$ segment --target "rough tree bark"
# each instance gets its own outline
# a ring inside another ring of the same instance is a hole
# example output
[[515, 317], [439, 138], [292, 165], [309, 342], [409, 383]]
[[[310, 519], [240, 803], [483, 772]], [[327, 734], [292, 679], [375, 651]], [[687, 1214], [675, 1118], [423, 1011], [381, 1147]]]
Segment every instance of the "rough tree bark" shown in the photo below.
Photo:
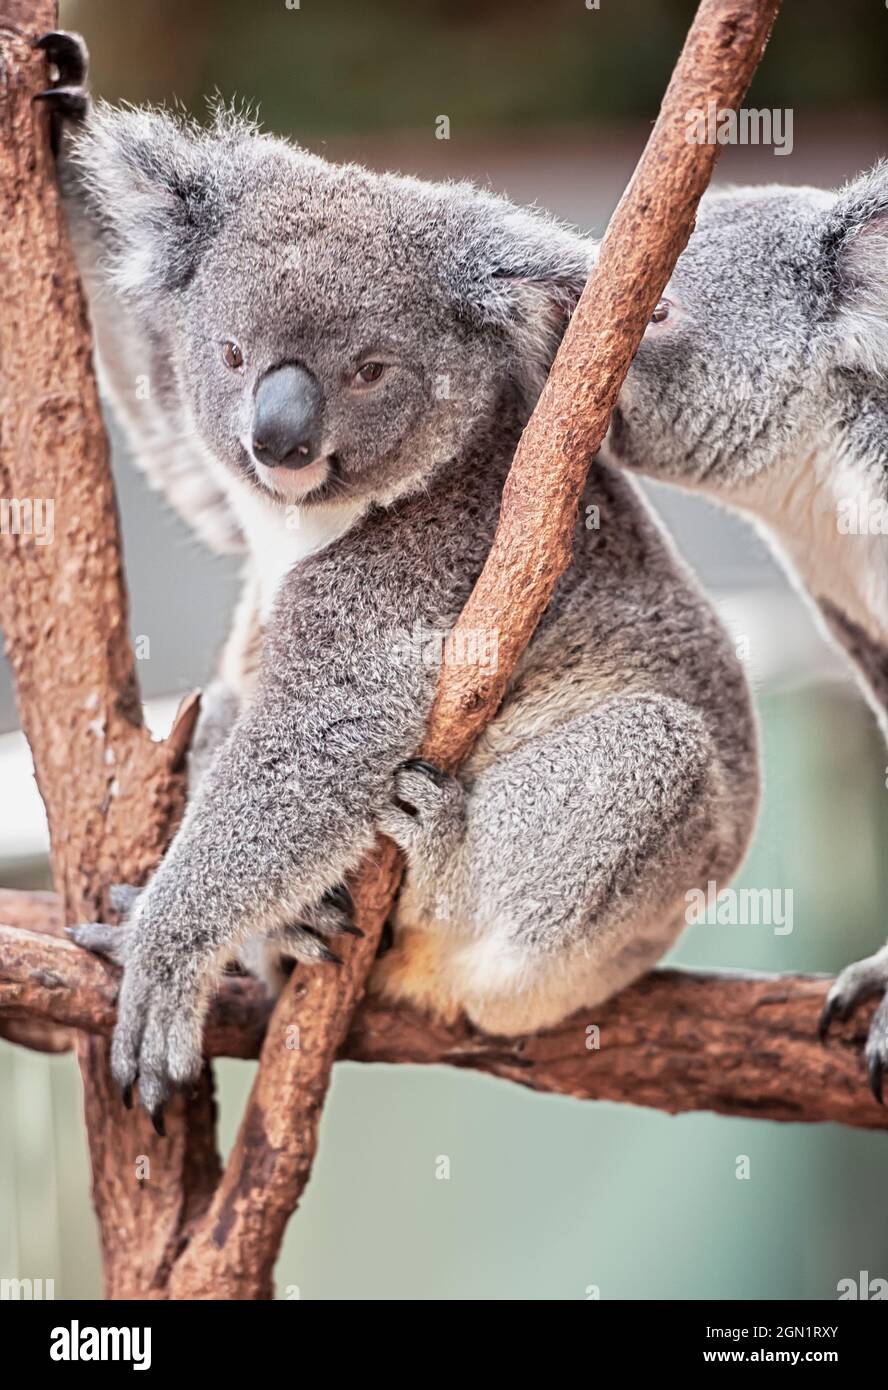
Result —
[[[179, 768], [187, 721], [168, 745], [153, 743], [143, 723], [130, 641], [117, 515], [91, 358], [89, 325], [60, 207], [42, 107], [31, 99], [47, 82], [45, 61], [30, 41], [56, 24], [56, 6], [48, 0], [6, 1], [0, 25], [0, 256], [4, 274], [4, 300], [0, 323], [1, 390], [0, 497], [52, 506], [53, 542], [39, 545], [34, 535], [1, 535], [0, 620], [16, 683], [18, 704], [50, 823], [53, 873], [70, 921], [102, 917], [104, 887], [112, 881], [141, 882], [160, 857], [182, 808], [183, 784]], [[190, 1222], [206, 1205], [218, 1174], [209, 1075], [193, 1105], [177, 1104], [165, 1145], [141, 1115], [125, 1113], [110, 1081], [105, 1040], [83, 1034], [77, 1043], [108, 1296], [143, 1296], [160, 1289]], [[140, 1155], [150, 1161], [151, 1181], [139, 1181], [135, 1164]]]
[[[18, 0], [0, 35], [4, 82], [0, 97], [0, 245], [8, 280], [0, 343], [5, 394], [0, 486], [6, 497], [54, 499], [57, 531], [52, 546], [4, 538], [6, 562], [0, 613], [16, 676], [19, 702], [53, 836], [53, 866], [68, 918], [96, 916], [109, 881], [141, 881], [161, 853], [182, 806], [179, 764], [193, 707], [168, 745], [152, 743], [142, 724], [126, 621], [117, 522], [81, 297], [62, 223], [41, 116], [30, 105], [46, 74], [27, 40], [56, 22], [50, 0]], [[570, 538], [585, 471], [603, 436], [616, 395], [652, 310], [692, 229], [696, 205], [709, 179], [719, 148], [686, 143], [686, 112], [695, 107], [735, 107], [742, 99], [767, 39], [780, 0], [703, 0], [646, 150], [618, 211], [508, 479], [497, 538], [461, 624], [499, 630], [499, 664], [495, 677], [469, 667], [446, 667], [423, 752], [443, 766], [455, 769], [492, 713], [570, 555]], [[253, 1299], [268, 1296], [280, 1238], [310, 1173], [322, 1101], [336, 1054], [374, 1048], [361, 1021], [345, 1038], [401, 874], [394, 847], [382, 841], [354, 888], [357, 920], [365, 932], [339, 971], [297, 972], [270, 1019], [254, 1086], [227, 1170], [217, 1183], [209, 1081], [188, 1107], [180, 1099], [170, 1119], [171, 1139], [161, 1145], [139, 1115], [123, 1113], [110, 1089], [104, 1040], [95, 1035], [79, 1043], [109, 1294]], [[487, 1069], [528, 1080], [528, 1048], [541, 1049], [532, 1084], [549, 1075], [557, 1089], [558, 1068], [543, 1061], [547, 1039], [529, 1041], [522, 1056], [467, 1033], [456, 1051], [487, 1057]], [[403, 1026], [421, 1061], [452, 1046], [439, 1031], [406, 1017]], [[696, 1072], [688, 1049], [685, 1090], [680, 1065], [649, 1066], [688, 1101]], [[377, 1019], [372, 1033], [384, 1056], [395, 1034], [378, 1007], [365, 1005], [360, 1020]], [[139, 1185], [131, 1165], [137, 1153], [151, 1157], [152, 1180]], [[655, 1081], [639, 1072], [633, 1101], [656, 1091]], [[89, 1027], [87, 1014], [74, 1012], [54, 1020]], [[58, 996], [49, 963], [41, 997]], [[719, 1107], [713, 1076], [699, 1091]], [[729, 1059], [732, 1071], [748, 1061], [742, 1052]], [[751, 1084], [768, 1094], [761, 1068]], [[297, 1025], [300, 1046], [287, 1046]]]

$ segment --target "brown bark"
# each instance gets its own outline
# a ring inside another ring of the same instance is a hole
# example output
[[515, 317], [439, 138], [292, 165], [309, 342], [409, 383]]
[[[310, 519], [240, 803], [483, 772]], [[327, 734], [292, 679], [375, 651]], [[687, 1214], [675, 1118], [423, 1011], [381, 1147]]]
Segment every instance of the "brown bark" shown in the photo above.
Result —
[[[39, 545], [34, 535], [1, 535], [0, 618], [16, 683], [18, 701], [50, 827], [53, 871], [69, 922], [101, 916], [103, 887], [113, 881], [140, 882], [158, 860], [182, 809], [181, 740], [167, 746], [153, 742], [143, 724], [127, 623], [117, 514], [92, 366], [89, 326], [59, 202], [45, 125], [46, 113], [31, 98], [47, 84], [46, 64], [30, 41], [56, 24], [56, 6], [48, 0], [18, 0], [10, 24], [0, 28], [0, 261], [4, 269], [4, 303], [0, 323], [0, 369], [3, 427], [0, 442], [0, 497], [53, 503], [52, 543]], [[158, 1139], [142, 1115], [127, 1115], [111, 1087], [105, 1039], [84, 1035], [77, 1040], [108, 1295], [138, 1295], [159, 1288], [191, 1218], [205, 1205], [219, 1169], [212, 1142], [210, 1084], [205, 1080], [195, 1105], [174, 1107], [168, 1144]], [[138, 1180], [133, 1162], [141, 1154], [150, 1160], [151, 1180]]]
[[[352, 1061], [450, 1065], [478, 1070], [534, 1089], [586, 1099], [625, 1101], [674, 1113], [709, 1109], [727, 1115], [801, 1122], [831, 1121], [869, 1129], [888, 1129], [888, 1109], [876, 1105], [867, 1087], [861, 1053], [872, 1009], [862, 1009], [852, 1023], [838, 1024], [825, 1047], [817, 1041], [817, 1021], [831, 981], [825, 977], [750, 975], [658, 970], [593, 1013], [582, 1012], [544, 1033], [516, 1040], [489, 1037], [464, 1022], [448, 1026], [406, 1008], [367, 997], [357, 1009], [338, 1058]], [[108, 1036], [114, 1024], [117, 972], [52, 934], [41, 934], [37, 914], [28, 914], [31, 930], [0, 926], [0, 1013], [71, 1026]], [[206, 1043], [208, 1056], [257, 1056], [270, 1010], [263, 989], [250, 979], [230, 976], [223, 984], [208, 1021]], [[4, 909], [0, 895], [0, 921], [16, 914]]]

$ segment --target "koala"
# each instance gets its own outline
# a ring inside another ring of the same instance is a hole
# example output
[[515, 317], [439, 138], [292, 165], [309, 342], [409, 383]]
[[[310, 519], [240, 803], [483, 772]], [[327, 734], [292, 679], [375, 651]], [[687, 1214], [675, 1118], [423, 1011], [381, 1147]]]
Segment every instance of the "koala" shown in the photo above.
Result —
[[[595, 243], [547, 217], [466, 184], [436, 184], [329, 163], [222, 110], [207, 129], [159, 110], [87, 109], [82, 47], [67, 35], [43, 41], [60, 72], [52, 107], [68, 121], [59, 156], [71, 223], [88, 287], [104, 381], [148, 470], [208, 542], [245, 549], [244, 593], [213, 696], [197, 732], [187, 813], [163, 861], [133, 903], [124, 928], [84, 923], [73, 936], [124, 965], [111, 1067], [127, 1101], [134, 1086], [159, 1127], [168, 1095], [200, 1071], [203, 1020], [220, 969], [239, 952], [268, 979], [284, 960], [330, 968], [340, 934], [353, 928], [345, 883], [382, 830], [405, 851], [408, 872], [392, 921], [394, 946], [379, 962], [372, 986], [389, 998], [505, 1036], [531, 1032], [598, 1004], [652, 967], [683, 928], [688, 892], [736, 872], [751, 836], [758, 803], [758, 740], [747, 684], [727, 633], [631, 481], [593, 462], [576, 526], [575, 555], [509, 685], [504, 701], [457, 778], [417, 759], [443, 660], [496, 660], [496, 634], [479, 634], [476, 649], [453, 652], [445, 641], [489, 553], [510, 461], [595, 256]], [[134, 399], [133, 381], [147, 374], [150, 399]]]
[[[646, 332], [614, 413], [601, 457], [609, 464], [691, 488], [742, 511], [762, 530], [819, 616], [826, 633], [847, 652], [886, 738], [888, 734], [888, 162], [837, 191], [777, 186], [709, 193], [703, 200], [695, 230]], [[848, 1018], [862, 1000], [888, 987], [888, 946], [843, 971], [829, 994], [820, 1027], [824, 1038], [834, 1017]], [[880, 1101], [888, 1059], [888, 996], [873, 1017], [867, 1048], [871, 1088]]]

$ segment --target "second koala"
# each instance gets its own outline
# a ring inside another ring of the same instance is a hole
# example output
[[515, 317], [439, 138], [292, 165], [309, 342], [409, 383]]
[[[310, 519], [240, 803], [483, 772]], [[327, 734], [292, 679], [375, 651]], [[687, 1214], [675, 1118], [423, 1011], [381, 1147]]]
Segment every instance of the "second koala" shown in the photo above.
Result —
[[[766, 187], [711, 193], [704, 198], [694, 232], [629, 372], [602, 456], [624, 468], [693, 488], [741, 510], [758, 524], [812, 603], [825, 628], [851, 658], [883, 732], [888, 739], [888, 162], [836, 192], [802, 187]], [[842, 971], [829, 997], [820, 1030], [825, 1033], [834, 1014], [847, 1017], [866, 996], [885, 995], [872, 1023], [867, 1048], [871, 1087], [880, 1100], [888, 1056], [888, 946]]]
[[[599, 1003], [652, 966], [682, 930], [688, 891], [731, 876], [745, 853], [758, 805], [756, 734], [743, 672], [717, 618], [629, 481], [594, 465], [576, 530], [575, 555], [495, 717], [457, 780], [415, 761], [439, 675], [427, 652], [461, 612], [490, 548], [509, 462], [591, 265], [592, 244], [547, 218], [465, 185], [437, 185], [330, 164], [227, 115], [206, 131], [161, 112], [101, 110], [85, 117], [64, 174], [107, 381], [145, 463], [207, 537], [248, 552], [245, 597], [217, 690], [198, 735], [193, 794], [181, 829], [123, 929], [79, 928], [82, 943], [117, 953], [125, 965], [111, 1062], [117, 1081], [157, 1116], [170, 1092], [200, 1070], [203, 1018], [220, 965], [238, 950], [323, 963], [348, 923], [341, 886], [383, 828], [407, 851], [409, 871], [397, 912], [394, 949], [380, 963], [376, 987], [444, 1015], [460, 1011], [491, 1032], [529, 1032]], [[151, 400], [135, 400], [134, 377], [149, 374]], [[594, 505], [599, 527], [583, 524]]]

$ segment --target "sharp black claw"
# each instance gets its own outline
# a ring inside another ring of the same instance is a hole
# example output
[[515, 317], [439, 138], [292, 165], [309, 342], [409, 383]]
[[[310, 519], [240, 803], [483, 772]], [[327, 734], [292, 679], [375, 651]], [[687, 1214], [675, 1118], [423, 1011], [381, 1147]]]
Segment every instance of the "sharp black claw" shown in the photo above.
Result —
[[61, 82], [71, 85], [80, 85], [87, 75], [88, 59], [86, 46], [79, 37], [65, 31], [56, 30], [48, 32], [35, 41], [34, 47], [46, 53], [48, 60], [58, 68]]
[[325, 963], [334, 964], [340, 967], [343, 963], [342, 959], [332, 951], [324, 943], [322, 954], [322, 958]]
[[348, 889], [343, 883], [327, 891], [325, 895], [328, 902], [332, 905], [345, 913], [350, 914], [353, 910], [353, 899]]
[[882, 1061], [877, 1055], [870, 1060], [868, 1071], [869, 1087], [877, 1103], [884, 1105], [883, 1085], [884, 1081], [884, 1070]]
[[404, 761], [399, 765], [400, 769], [417, 771], [427, 775], [438, 787], [445, 787], [451, 780], [450, 775], [429, 762], [421, 758], [411, 758]]
[[391, 921], [387, 920], [383, 926], [378, 947], [377, 946], [376, 957], [378, 959], [384, 956], [392, 949], [394, 942], [394, 933]]
[[124, 1106], [127, 1110], [131, 1110], [133, 1106], [133, 1087], [131, 1083], [122, 1089], [121, 1094], [121, 1099]]
[[61, 85], [35, 93], [33, 101], [44, 101], [50, 103], [59, 114], [75, 120], [82, 118], [86, 113], [88, 102], [85, 92], [81, 88]]
[[824, 1044], [827, 1040], [831, 1024], [836, 1014], [836, 1007], [834, 1002], [827, 1001], [822, 1011], [819, 1019], [817, 1032], [819, 1041]]
[[157, 1135], [164, 1138], [166, 1137], [166, 1131], [163, 1108], [162, 1106], [158, 1106], [155, 1110], [151, 1112], [151, 1121]]
[[338, 932], [350, 935], [359, 938], [364, 938], [364, 932], [360, 928], [349, 922], [343, 922], [338, 928]]

